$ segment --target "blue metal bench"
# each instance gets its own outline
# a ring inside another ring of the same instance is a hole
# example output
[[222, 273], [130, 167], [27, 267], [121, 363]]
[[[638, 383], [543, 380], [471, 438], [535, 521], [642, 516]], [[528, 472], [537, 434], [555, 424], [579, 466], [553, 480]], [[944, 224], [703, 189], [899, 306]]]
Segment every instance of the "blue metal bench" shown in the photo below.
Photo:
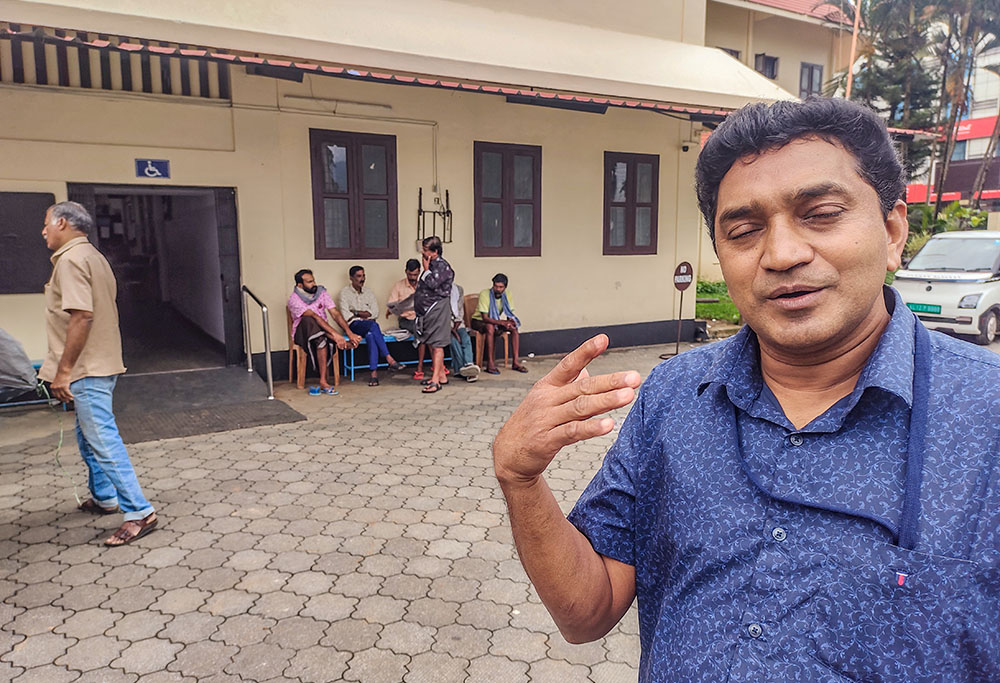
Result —
[[[366, 342], [364, 341], [355, 349], [347, 349], [340, 352], [343, 364], [343, 375], [349, 378], [350, 382], [355, 380], [355, 370], [365, 370], [370, 369], [367, 359], [360, 364], [356, 363], [355, 356], [355, 352], [366, 346]], [[395, 343], [412, 343], [414, 339], [413, 334], [401, 339], [384, 333], [383, 337], [387, 345]], [[419, 360], [409, 360], [407, 361], [399, 361], [401, 365], [417, 365]], [[451, 360], [450, 353], [446, 348], [444, 361], [447, 362]], [[389, 366], [386, 362], [380, 361], [376, 367], [380, 368]], [[367, 348], [362, 358], [367, 358]], [[425, 360], [429, 363], [431, 360], [429, 357]], [[349, 339], [346, 335], [344, 339]]]

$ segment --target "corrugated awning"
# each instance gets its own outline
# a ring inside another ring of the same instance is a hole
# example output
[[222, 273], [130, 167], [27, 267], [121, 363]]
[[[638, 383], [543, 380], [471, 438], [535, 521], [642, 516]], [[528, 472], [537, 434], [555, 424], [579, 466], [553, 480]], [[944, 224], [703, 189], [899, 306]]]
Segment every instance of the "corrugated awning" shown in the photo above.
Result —
[[186, 47], [130, 42], [126, 39], [100, 39], [84, 40], [76, 36], [39, 31], [15, 31], [8, 28], [0, 28], [0, 39], [20, 38], [25, 39], [40, 39], [45, 42], [129, 53], [146, 53], [157, 56], [205, 59], [226, 63], [255, 66], [266, 66], [358, 80], [394, 83], [404, 85], [430, 87], [536, 99], [543, 101], [550, 100], [617, 107], [644, 109], [682, 114], [691, 114], [718, 117], [725, 116], [729, 110], [692, 107], [652, 101], [593, 96], [562, 92], [513, 87], [505, 85], [480, 83], [420, 75], [376, 71], [345, 65], [324, 64], [315, 62], [232, 53], [205, 47]]
[[[386, 0], [358, 3], [346, 0], [301, 0], [293, 6], [280, 3], [220, 3], [185, 0], [163, 3], [136, 3], [126, 0], [0, 0], [0, 18], [25, 25], [70, 27], [102, 34], [132, 36], [179, 45], [209, 45], [210, 58], [245, 64], [255, 63], [355, 78], [485, 92], [506, 87], [523, 96], [586, 102], [607, 100], [608, 105], [675, 111], [721, 111], [735, 109], [749, 102], [794, 99], [793, 95], [752, 69], [713, 47], [526, 15], [469, 2]], [[663, 21], [680, 21], [676, 11], [662, 11]], [[154, 51], [157, 46], [137, 47], [127, 42], [127, 48]], [[664, 36], [680, 32], [663, 30]]]

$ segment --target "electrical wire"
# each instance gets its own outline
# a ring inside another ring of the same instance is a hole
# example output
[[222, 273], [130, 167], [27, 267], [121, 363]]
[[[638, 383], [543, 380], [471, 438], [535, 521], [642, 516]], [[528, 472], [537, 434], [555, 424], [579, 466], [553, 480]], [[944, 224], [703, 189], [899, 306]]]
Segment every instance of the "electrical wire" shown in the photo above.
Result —
[[63, 414], [65, 410], [59, 410], [55, 407], [59, 402], [51, 397], [46, 386], [40, 382], [39, 387], [47, 400], [50, 408], [57, 415], [59, 426], [59, 439], [54, 454], [55, 461], [63, 475], [68, 479], [73, 488], [73, 493], [78, 505], [82, 505], [83, 501], [80, 497], [78, 491], [78, 487], [72, 476], [66, 469], [61, 462], [60, 455], [64, 440], [65, 427], [64, 423]]

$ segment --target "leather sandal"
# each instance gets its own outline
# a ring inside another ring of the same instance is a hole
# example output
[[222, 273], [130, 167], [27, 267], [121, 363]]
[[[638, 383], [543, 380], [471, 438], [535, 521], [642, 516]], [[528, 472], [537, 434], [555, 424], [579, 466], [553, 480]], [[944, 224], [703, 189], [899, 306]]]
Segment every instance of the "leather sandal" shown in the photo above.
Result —
[[125, 521], [103, 544], [107, 547], [120, 547], [129, 544], [154, 530], [157, 527], [158, 519], [155, 512], [140, 520]]
[[102, 506], [97, 503], [92, 498], [88, 498], [78, 505], [77, 509], [91, 514], [104, 515], [114, 514], [120, 511], [120, 507], [116, 505], [112, 508], [107, 508]]

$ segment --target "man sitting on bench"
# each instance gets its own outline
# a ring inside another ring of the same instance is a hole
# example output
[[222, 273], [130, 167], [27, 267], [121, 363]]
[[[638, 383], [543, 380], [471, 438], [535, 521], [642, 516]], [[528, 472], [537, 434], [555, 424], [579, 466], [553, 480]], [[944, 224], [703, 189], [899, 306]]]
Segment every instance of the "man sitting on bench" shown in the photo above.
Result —
[[363, 267], [356, 265], [349, 269], [350, 283], [341, 290], [338, 298], [341, 309], [347, 319], [350, 330], [363, 337], [368, 346], [370, 377], [369, 386], [379, 386], [377, 370], [379, 357], [384, 356], [390, 369], [396, 371], [404, 367], [390, 355], [384, 337], [377, 320], [379, 310], [377, 300], [373, 292], [364, 288], [366, 277]]
[[[311, 270], [301, 269], [294, 276], [296, 286], [288, 301], [288, 308], [292, 318], [292, 334], [294, 343], [307, 351], [313, 363], [318, 369], [320, 377], [319, 392], [333, 394], [334, 390], [328, 382], [328, 364], [329, 356], [327, 350], [328, 339], [333, 341], [339, 349], [354, 348], [362, 341], [359, 336], [351, 332], [347, 323], [323, 286], [317, 285]], [[326, 319], [327, 312], [347, 334], [348, 340], [344, 340], [344, 335], [334, 330]]]

